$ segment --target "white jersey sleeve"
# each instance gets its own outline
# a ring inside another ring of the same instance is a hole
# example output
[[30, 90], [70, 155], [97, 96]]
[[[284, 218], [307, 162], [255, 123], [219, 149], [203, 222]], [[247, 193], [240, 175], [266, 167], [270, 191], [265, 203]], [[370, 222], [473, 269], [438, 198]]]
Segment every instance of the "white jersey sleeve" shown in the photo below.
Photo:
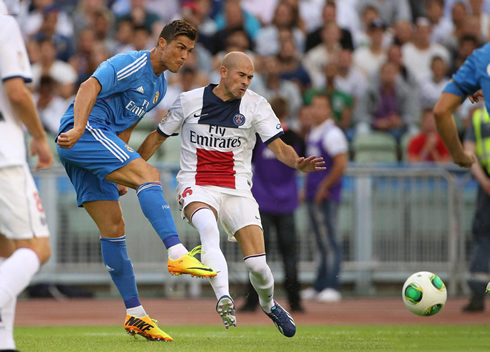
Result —
[[13, 17], [9, 16], [0, 15], [0, 74], [3, 82], [11, 78], [21, 78], [26, 82], [32, 82], [32, 74], [28, 56], [25, 47], [23, 38], [18, 25], [16, 21]]
[[271, 105], [267, 101], [265, 98], [261, 98], [257, 105], [254, 122], [254, 128], [256, 133], [258, 133], [261, 139], [266, 145], [273, 141], [284, 133], [281, 124], [279, 120], [272, 109]]
[[340, 128], [335, 127], [330, 129], [323, 137], [322, 142], [323, 147], [329, 155], [334, 156], [344, 153], [348, 153], [348, 143], [346, 138], [344, 134]]
[[158, 131], [162, 136], [168, 137], [174, 135], [178, 135], [180, 129], [185, 119], [185, 116], [183, 108], [182, 100], [183, 98], [181, 93], [171, 107], [162, 119], [158, 126]]

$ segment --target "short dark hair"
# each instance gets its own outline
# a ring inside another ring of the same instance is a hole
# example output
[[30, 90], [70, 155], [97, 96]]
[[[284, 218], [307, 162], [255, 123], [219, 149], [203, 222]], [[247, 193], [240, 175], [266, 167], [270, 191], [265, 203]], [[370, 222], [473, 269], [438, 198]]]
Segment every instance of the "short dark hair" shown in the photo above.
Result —
[[179, 20], [175, 20], [166, 25], [162, 30], [159, 37], [163, 38], [169, 43], [174, 40], [179, 36], [185, 36], [194, 41], [197, 39], [197, 29], [192, 26], [192, 25], [185, 21]]

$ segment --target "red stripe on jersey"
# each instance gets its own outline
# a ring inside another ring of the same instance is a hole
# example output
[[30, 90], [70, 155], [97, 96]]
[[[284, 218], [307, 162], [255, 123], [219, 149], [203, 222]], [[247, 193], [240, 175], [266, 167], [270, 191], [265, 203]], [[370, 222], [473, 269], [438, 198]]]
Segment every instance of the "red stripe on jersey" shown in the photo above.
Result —
[[226, 187], [235, 189], [235, 176], [236, 172], [234, 169], [234, 159], [233, 152], [223, 152], [206, 150], [197, 148], [197, 163], [195, 180], [196, 178], [196, 185], [209, 185]]

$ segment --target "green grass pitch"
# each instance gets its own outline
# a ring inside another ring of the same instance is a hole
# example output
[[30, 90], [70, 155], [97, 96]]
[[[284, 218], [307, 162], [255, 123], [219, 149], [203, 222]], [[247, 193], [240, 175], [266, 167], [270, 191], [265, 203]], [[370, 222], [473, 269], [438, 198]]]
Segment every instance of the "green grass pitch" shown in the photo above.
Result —
[[23, 352], [70, 351], [163, 351], [190, 351], [194, 352], [245, 351], [278, 351], [282, 352], [299, 351], [440, 351], [490, 351], [490, 326], [477, 325], [473, 326], [432, 326], [428, 325], [412, 326], [402, 326], [299, 326], [296, 336], [290, 339], [283, 336], [272, 326], [241, 326], [227, 330], [216, 326], [165, 327], [165, 331], [171, 335], [175, 341], [170, 343], [160, 342], [149, 342], [140, 337], [134, 338], [127, 335], [121, 327], [19, 327], [14, 331], [18, 349]]

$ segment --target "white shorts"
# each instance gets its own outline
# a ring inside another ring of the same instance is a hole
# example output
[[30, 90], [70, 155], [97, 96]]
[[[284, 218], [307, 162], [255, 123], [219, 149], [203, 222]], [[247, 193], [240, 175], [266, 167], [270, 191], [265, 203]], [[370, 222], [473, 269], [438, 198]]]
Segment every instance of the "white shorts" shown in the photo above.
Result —
[[192, 184], [179, 184], [177, 191], [177, 199], [180, 207], [182, 218], [188, 221], [191, 219], [186, 219], [184, 212], [185, 207], [191, 203], [196, 202], [201, 202], [210, 206], [216, 210], [218, 214], [218, 218], [224, 229], [228, 235], [228, 240], [232, 242], [236, 242], [234, 235], [240, 229], [250, 225], [256, 225], [262, 228], [258, 204], [250, 191], [229, 189], [228, 188], [213, 186], [200, 186]]
[[27, 165], [0, 168], [0, 233], [11, 239], [18, 240], [49, 236], [49, 232], [45, 213], [39, 196], [38, 191]]

